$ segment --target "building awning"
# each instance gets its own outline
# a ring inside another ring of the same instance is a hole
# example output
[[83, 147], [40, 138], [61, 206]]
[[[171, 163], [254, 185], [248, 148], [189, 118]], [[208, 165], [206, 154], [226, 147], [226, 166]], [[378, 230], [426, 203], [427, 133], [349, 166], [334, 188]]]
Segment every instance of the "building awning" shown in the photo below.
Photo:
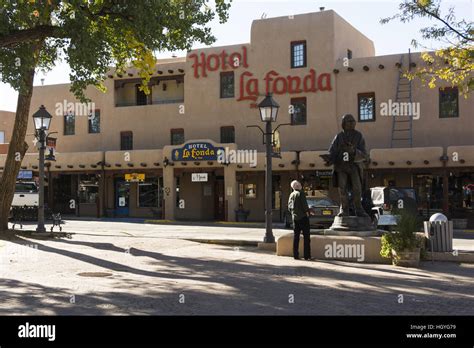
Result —
[[[280, 152], [281, 159], [280, 157], [272, 157], [272, 170], [275, 171], [294, 170], [295, 168], [294, 164], [295, 156], [295, 152]], [[265, 171], [266, 165], [266, 152], [258, 152], [256, 159], [256, 166], [253, 165], [253, 163], [238, 163], [236, 171]]]
[[443, 147], [423, 147], [421, 148], [400, 148], [378, 149], [371, 149], [370, 154], [371, 162], [369, 166], [370, 169], [403, 168], [424, 168], [443, 167], [443, 162], [441, 161], [443, 154]]
[[96, 170], [101, 169], [101, 163], [103, 160], [103, 152], [99, 151], [94, 152], [71, 152], [67, 153], [57, 152], [55, 155], [56, 161], [50, 161], [50, 171], [71, 171], [92, 170]]
[[447, 167], [474, 167], [474, 146], [449, 146], [447, 149]]
[[327, 170], [333, 168], [325, 166], [324, 161], [319, 155], [326, 155], [329, 153], [326, 151], [302, 151], [300, 153], [300, 157], [299, 170]]
[[[70, 171], [93, 170], [101, 169], [101, 162], [103, 159], [103, 152], [73, 152], [71, 153], [55, 153], [55, 161], [45, 161], [45, 165], [49, 166], [49, 171]], [[37, 172], [39, 164], [39, 153], [27, 153], [23, 159], [21, 165], [21, 169], [26, 170], [33, 170]], [[0, 156], [0, 161], [2, 167], [6, 156]]]
[[157, 150], [153, 149], [151, 150], [137, 150], [115, 151], [109, 151], [105, 152], [105, 163], [104, 165], [106, 170], [117, 169], [131, 169], [138, 168], [142, 169], [155, 168], [163, 168], [163, 150]]
[[[39, 158], [38, 153], [26, 153], [21, 163], [21, 169], [24, 170], [37, 170], [39, 165]], [[0, 170], [3, 171], [4, 169], [5, 164], [7, 156], [7, 154], [4, 154], [0, 155]]]

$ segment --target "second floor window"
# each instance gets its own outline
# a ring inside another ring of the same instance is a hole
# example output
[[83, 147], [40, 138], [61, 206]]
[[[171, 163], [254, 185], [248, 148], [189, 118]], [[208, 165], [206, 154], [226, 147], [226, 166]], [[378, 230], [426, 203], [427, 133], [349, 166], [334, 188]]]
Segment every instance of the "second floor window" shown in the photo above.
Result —
[[359, 122], [370, 121], [375, 121], [375, 93], [371, 92], [372, 93], [362, 93], [358, 94], [358, 114]]
[[220, 140], [221, 143], [235, 143], [235, 128], [232, 126], [225, 126], [220, 128], [221, 133]]
[[352, 59], [352, 51], [349, 49], [347, 49], [347, 57], [348, 59]]
[[71, 113], [69, 113], [64, 116], [64, 135], [74, 135], [75, 133], [75, 115]]
[[307, 108], [306, 105], [306, 97], [302, 97], [304, 98], [292, 98], [291, 101], [291, 105], [290, 109], [291, 113], [291, 124], [294, 125], [305, 125], [306, 123]]
[[178, 145], [183, 144], [185, 140], [184, 137], [184, 129], [171, 129], [171, 145]]
[[4, 144], [5, 142], [5, 133], [4, 131], [0, 131], [0, 144]]
[[444, 118], [459, 117], [458, 91], [458, 88], [453, 88], [448, 87], [444, 88], [439, 88], [439, 117]]
[[89, 115], [88, 120], [88, 131], [91, 135], [92, 134], [100, 133], [100, 110], [95, 110]]
[[221, 72], [220, 77], [220, 98], [233, 98], [234, 96], [234, 73], [233, 71], [231, 72]]
[[291, 43], [291, 68], [295, 68], [306, 67], [306, 41], [297, 41]]
[[120, 132], [120, 149], [123, 150], [133, 150], [133, 133], [130, 131]]
[[147, 103], [147, 96], [144, 91], [141, 91], [140, 89], [140, 85], [137, 84], [135, 88], [136, 90], [136, 105], [146, 105]]

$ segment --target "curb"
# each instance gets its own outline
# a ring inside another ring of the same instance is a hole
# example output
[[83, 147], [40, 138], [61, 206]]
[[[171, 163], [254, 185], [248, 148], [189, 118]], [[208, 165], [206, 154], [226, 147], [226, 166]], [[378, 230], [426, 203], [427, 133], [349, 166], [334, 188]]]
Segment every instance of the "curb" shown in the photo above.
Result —
[[[265, 224], [257, 222], [231, 222], [221, 221], [211, 222], [189, 221], [165, 220], [146, 220], [143, 222], [147, 224], [170, 225], [187, 225], [198, 226], [221, 227], [219, 226], [228, 227], [234, 227], [255, 228], [265, 228]], [[280, 229], [280, 226], [272, 226], [276, 229]]]
[[184, 240], [201, 243], [210, 244], [222, 245], [231, 246], [246, 246], [257, 247], [259, 243], [258, 241], [238, 240], [230, 240], [208, 239], [200, 239], [190, 238], [186, 238], [182, 240]]

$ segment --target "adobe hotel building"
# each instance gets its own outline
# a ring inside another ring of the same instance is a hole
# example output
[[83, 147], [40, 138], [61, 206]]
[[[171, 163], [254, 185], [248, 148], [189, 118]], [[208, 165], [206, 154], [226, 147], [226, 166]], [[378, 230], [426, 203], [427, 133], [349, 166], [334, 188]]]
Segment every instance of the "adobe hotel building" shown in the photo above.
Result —
[[[67, 84], [34, 87], [32, 114], [42, 103], [53, 116], [50, 132], [57, 132], [56, 161], [49, 164], [47, 170], [47, 202], [53, 210], [85, 216], [115, 216], [148, 217], [182, 220], [235, 220], [235, 210], [241, 205], [250, 212], [249, 221], [264, 221], [264, 149], [261, 132], [247, 125], [261, 125], [257, 104], [268, 90], [281, 106], [276, 124], [292, 123], [279, 129], [275, 141], [282, 157], [273, 159], [273, 215], [276, 222], [282, 218], [290, 190], [289, 183], [296, 178], [302, 179], [309, 195], [324, 193], [336, 198], [329, 173], [319, 155], [325, 153], [334, 136], [340, 129], [341, 114], [352, 113], [358, 120], [357, 129], [364, 134], [371, 158], [367, 173], [370, 186], [390, 185], [416, 187], [423, 205], [432, 209], [462, 209], [461, 186], [474, 182], [474, 144], [472, 137], [473, 99], [460, 96], [455, 88], [430, 89], [415, 81], [411, 84], [399, 74], [400, 69], [424, 65], [418, 54], [403, 53], [386, 56], [375, 56], [374, 43], [331, 10], [300, 15], [255, 20], [250, 30], [250, 43], [193, 50], [186, 57], [159, 60], [150, 82], [151, 94], [147, 96], [138, 89], [139, 79], [133, 68], [120, 76], [111, 73], [105, 83], [108, 89], [105, 94], [89, 87], [87, 94], [95, 104], [96, 118], [74, 112], [57, 115], [58, 104], [75, 101]], [[381, 115], [382, 103], [411, 100], [420, 106], [419, 118], [405, 123], [397, 122], [408, 118]], [[258, 151], [257, 163], [219, 163], [211, 151], [226, 147], [230, 149]], [[13, 113], [1, 112], [0, 117], [0, 140], [7, 144], [13, 127]], [[29, 137], [30, 150], [22, 161], [22, 169], [37, 172], [37, 153]], [[126, 181], [126, 174], [141, 174], [142, 182]], [[71, 210], [71, 198], [80, 203]], [[30, 117], [29, 134], [33, 133], [33, 123]], [[5, 155], [0, 156], [0, 168], [4, 165]], [[196, 173], [208, 173], [196, 181]], [[412, 131], [396, 131], [404, 127]]]

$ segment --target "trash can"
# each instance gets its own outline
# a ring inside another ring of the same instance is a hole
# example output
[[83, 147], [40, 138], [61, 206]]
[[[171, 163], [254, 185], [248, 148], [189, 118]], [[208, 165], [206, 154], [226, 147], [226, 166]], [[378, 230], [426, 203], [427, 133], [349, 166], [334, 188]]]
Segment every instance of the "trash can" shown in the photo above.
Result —
[[430, 221], [424, 221], [424, 231], [426, 236], [430, 241], [428, 248], [430, 251], [437, 252], [453, 252], [453, 222], [448, 220], [444, 215], [439, 213], [433, 215], [430, 219]]
[[250, 212], [247, 210], [235, 210], [236, 217], [236, 221], [239, 222], [247, 222], [247, 219]]

